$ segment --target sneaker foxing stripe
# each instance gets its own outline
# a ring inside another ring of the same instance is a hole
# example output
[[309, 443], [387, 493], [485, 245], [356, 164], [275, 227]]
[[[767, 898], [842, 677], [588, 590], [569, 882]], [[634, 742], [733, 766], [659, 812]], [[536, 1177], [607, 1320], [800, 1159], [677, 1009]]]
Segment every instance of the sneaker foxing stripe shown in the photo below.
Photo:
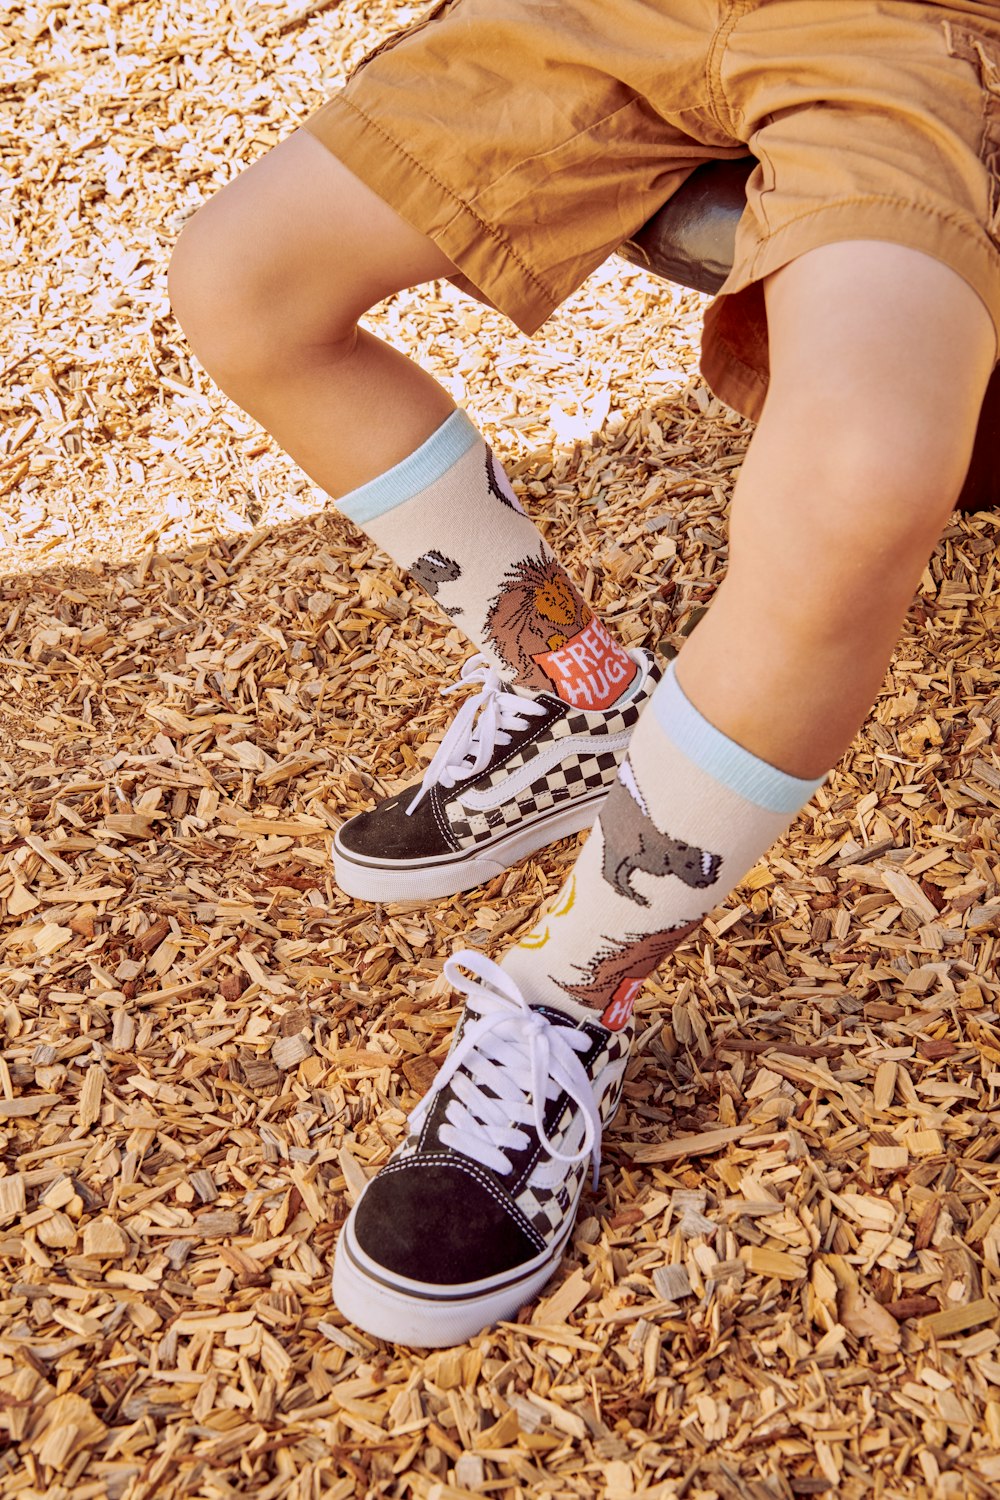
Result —
[[[515, 800], [519, 794], [533, 790], [535, 783], [557, 768], [570, 755], [578, 754], [595, 763], [600, 756], [626, 750], [631, 737], [631, 730], [599, 739], [596, 735], [567, 737], [554, 740], [549, 746], [539, 750], [519, 767], [508, 771], [493, 785], [481, 791], [471, 789], [461, 793], [456, 800], [465, 810], [484, 811], [497, 807], [509, 800]], [[540, 791], [547, 789], [542, 785]]]
[[[385, 871], [445, 868], [453, 864], [459, 865], [490, 854], [510, 841], [515, 840], [528, 829], [548, 823], [557, 815], [604, 802], [608, 788], [593, 791], [588, 797], [567, 798], [550, 808], [542, 810], [532, 816], [526, 814], [515, 827], [506, 828], [494, 838], [471, 844], [454, 852], [422, 859], [394, 859], [390, 864], [375, 856], [366, 856], [345, 849], [335, 842], [335, 849], [339, 858], [360, 868]], [[557, 837], [569, 835], [551, 835], [553, 842]]]

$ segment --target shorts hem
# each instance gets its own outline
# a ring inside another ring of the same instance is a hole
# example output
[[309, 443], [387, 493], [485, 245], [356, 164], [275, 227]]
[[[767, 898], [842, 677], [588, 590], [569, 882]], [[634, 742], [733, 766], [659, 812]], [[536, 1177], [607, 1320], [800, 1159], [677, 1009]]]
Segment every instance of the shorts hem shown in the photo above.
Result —
[[[341, 92], [331, 96], [302, 126], [413, 227], [430, 238], [455, 265], [459, 275], [448, 278], [473, 295], [480, 295], [511, 320], [523, 334], [532, 335], [550, 315], [560, 300], [497, 227], [478, 216], [468, 203], [387, 131], [381, 123]], [[381, 151], [372, 150], [373, 132]]]
[[[871, 240], [899, 244], [922, 252], [950, 267], [974, 289], [992, 318], [1000, 359], [1000, 250], [974, 220], [947, 216], [939, 210], [891, 197], [868, 197], [817, 207], [787, 222], [759, 242], [747, 265], [738, 255], [736, 264], [707, 313], [702, 339], [701, 372], [714, 394], [740, 414], [758, 421], [768, 389], [766, 361], [759, 366], [744, 357], [728, 334], [727, 323], [737, 328], [743, 323], [735, 304], [756, 290], [763, 318], [762, 280], [809, 251], [833, 243], [855, 240]], [[766, 349], [766, 332], [762, 332], [756, 346]]]

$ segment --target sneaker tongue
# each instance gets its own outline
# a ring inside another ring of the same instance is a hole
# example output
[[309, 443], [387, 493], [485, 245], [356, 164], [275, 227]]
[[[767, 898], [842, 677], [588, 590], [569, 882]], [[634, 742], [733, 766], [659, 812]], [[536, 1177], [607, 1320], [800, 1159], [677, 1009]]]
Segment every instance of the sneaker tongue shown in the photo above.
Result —
[[[448, 1123], [447, 1110], [452, 1094], [451, 1083], [440, 1092], [429, 1114], [423, 1134], [424, 1148], [436, 1151], [449, 1152], [455, 1149], [441, 1142], [440, 1131]], [[509, 1164], [508, 1170], [494, 1172], [498, 1179], [505, 1182], [529, 1169], [536, 1157], [538, 1144], [533, 1130], [529, 1130], [527, 1143], [520, 1149], [504, 1147], [504, 1154]], [[549, 1024], [562, 1028], [576, 1029], [576, 1018], [549, 1005], [531, 1004], [530, 1008], [542, 1015]], [[552, 1132], [564, 1106], [559, 1104], [561, 1094], [557, 1093], [555, 1097], [547, 1100], [544, 1110], [545, 1130]], [[481, 1013], [474, 996], [470, 995], [460, 1026], [475, 1023]], [[459, 1070], [476, 1079], [477, 1087], [488, 1091], [488, 1087], [477, 1075], [473, 1054]], [[526, 1058], [524, 1079], [526, 1086], [530, 1075]], [[483, 981], [484, 987], [496, 992], [487, 981]], [[590, 1019], [594, 1014], [579, 1007]]]
[[528, 996], [528, 1002], [532, 1009], [542, 1011], [550, 1019], [557, 1019], [563, 1024], [575, 1027], [584, 1024], [605, 1030], [610, 1029], [603, 1022], [600, 1012], [579, 1002], [567, 995], [564, 1000], [561, 995], [555, 1000], [547, 996], [545, 1000], [535, 1000]]

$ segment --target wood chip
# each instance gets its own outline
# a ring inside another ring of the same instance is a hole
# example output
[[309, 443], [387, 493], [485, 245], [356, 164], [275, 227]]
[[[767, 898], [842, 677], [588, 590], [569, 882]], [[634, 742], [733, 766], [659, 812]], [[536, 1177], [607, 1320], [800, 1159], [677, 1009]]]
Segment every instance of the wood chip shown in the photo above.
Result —
[[313, 1047], [308, 1038], [300, 1034], [280, 1038], [274, 1043], [270, 1054], [275, 1066], [284, 1071], [294, 1068], [304, 1059], [313, 1055]]
[[92, 1220], [84, 1229], [83, 1244], [83, 1255], [98, 1258], [125, 1256], [129, 1248], [129, 1240], [121, 1227], [112, 1220], [105, 1217]]
[[920, 1330], [926, 1337], [946, 1338], [991, 1321], [1000, 1316], [1000, 1307], [990, 1299], [983, 1298], [962, 1306], [958, 1306], [933, 1313], [921, 1320]]
[[16, 1173], [0, 1179], [0, 1225], [24, 1212], [26, 1205], [24, 1174]]
[[659, 1296], [666, 1302], [676, 1301], [692, 1295], [693, 1291], [686, 1267], [682, 1265], [657, 1267], [652, 1273], [654, 1285]]
[[591, 1291], [591, 1287], [582, 1268], [578, 1267], [551, 1296], [541, 1299], [537, 1304], [532, 1315], [531, 1321], [536, 1324], [547, 1325], [557, 1325], [563, 1323]]
[[[458, 626], [353, 527], [277, 445], [208, 379], [169, 313], [165, 269], [184, 220], [309, 115], [365, 54], [419, 14], [396, 0], [53, 6], [17, 0], [0, 26], [6, 150], [0, 339], [0, 536], [4, 558], [0, 654], [0, 1490], [70, 1500], [170, 1500], [176, 1495], [462, 1500], [543, 1495], [663, 1500], [988, 1499], [1000, 1490], [1000, 980], [1000, 570], [996, 514], [953, 516], [930, 558], [872, 714], [803, 814], [638, 998], [639, 1039], [596, 1193], [586, 1190], [564, 1263], [533, 1305], [454, 1351], [385, 1345], [347, 1325], [331, 1301], [331, 1257], [350, 1204], [395, 1148], [444, 1056], [460, 1010], [440, 971], [447, 954], [471, 944], [500, 958], [559, 888], [580, 843], [567, 839], [456, 901], [373, 906], [347, 899], [332, 880], [330, 841], [344, 820], [421, 776], [456, 707], [442, 696], [469, 653]], [[553, 546], [624, 643], [677, 654], [725, 575], [730, 497], [751, 433], [700, 381], [698, 351], [705, 300], [611, 257], [532, 340], [444, 280], [395, 295], [364, 319], [371, 332], [415, 358], [482, 429]]]
[[839, 1301], [839, 1317], [845, 1327], [863, 1341], [870, 1341], [873, 1348], [888, 1353], [894, 1353], [900, 1346], [902, 1336], [898, 1321], [889, 1310], [881, 1306], [872, 1295], [857, 1287], [844, 1289]]
[[885, 1146], [871, 1145], [868, 1149], [868, 1158], [869, 1164], [873, 1170], [884, 1171], [894, 1171], [904, 1169], [909, 1161], [909, 1151], [907, 1146]]
[[747, 1129], [741, 1127], [729, 1127], [700, 1133], [649, 1146], [640, 1145], [632, 1148], [631, 1154], [637, 1163], [660, 1163], [674, 1160], [681, 1157], [705, 1155], [716, 1151], [745, 1134]]
[[741, 1250], [741, 1256], [746, 1262], [751, 1272], [768, 1278], [775, 1277], [784, 1280], [796, 1280], [804, 1276], [806, 1269], [804, 1261], [786, 1253], [761, 1246], [750, 1245]]

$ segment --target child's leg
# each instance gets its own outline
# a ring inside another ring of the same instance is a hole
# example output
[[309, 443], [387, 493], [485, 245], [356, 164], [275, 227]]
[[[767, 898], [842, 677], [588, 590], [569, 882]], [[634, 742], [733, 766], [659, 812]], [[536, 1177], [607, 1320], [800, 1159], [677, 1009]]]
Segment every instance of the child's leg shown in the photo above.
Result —
[[[264, 424], [320, 485], [341, 499], [341, 509], [424, 587], [487, 659], [472, 671], [484, 690], [464, 707], [429, 767], [418, 802], [414, 789], [346, 822], [337, 835], [334, 865], [342, 890], [367, 899], [437, 898], [481, 883], [553, 840], [590, 826], [624, 753], [631, 722], [656, 678], [650, 653], [624, 651], [596, 618], [522, 507], [483, 439], [436, 382], [408, 359], [356, 325], [361, 313], [392, 292], [453, 270], [447, 258], [306, 132], [299, 132], [259, 161], [197, 214], [182, 235], [170, 269], [172, 303], [199, 357], [227, 393]], [[469, 779], [490, 784], [489, 808], [463, 807], [456, 799]], [[534, 773], [516, 774], [530, 757]]]
[[[566, 987], [600, 1011], [617, 997], [594, 979], [637, 980], [650, 971], [695, 919], [718, 903], [769, 846], [848, 745], [874, 699], [923, 567], [962, 484], [994, 351], [993, 323], [978, 296], [952, 270], [925, 255], [888, 242], [833, 243], [804, 255], [768, 280], [766, 288], [772, 371], [770, 393], [733, 496], [729, 573], [630, 744], [625, 783], [614, 788], [597, 827], [550, 915], [503, 963], [529, 996], [557, 1005]], [[662, 835], [707, 858], [700, 887]], [[648, 811], [653, 827], [635, 817], [637, 803]]]
[[[960, 488], [995, 347], [993, 324], [978, 296], [950, 268], [915, 251], [880, 242], [850, 242], [812, 250], [772, 278], [768, 289], [773, 387], [735, 496], [729, 574], [705, 620], [679, 657], [678, 670], [658, 689], [634, 736], [627, 765], [575, 867], [544, 921], [496, 968], [476, 961], [493, 997], [467, 984], [471, 1007], [454, 1060], [418, 1111], [418, 1127], [359, 1201], [339, 1243], [333, 1288], [341, 1310], [372, 1332], [423, 1344], [456, 1341], [515, 1311], [558, 1263], [578, 1199], [595, 1099], [605, 1120], [614, 1110], [634, 990], [683, 931], [719, 901], [766, 849], [809, 794], [812, 779], [841, 754], [871, 703], [922, 568]], [[544, 1118], [520, 1107], [517, 1090], [538, 1102], [540, 1058], [517, 1006], [525, 1000], [572, 1026], [590, 1043], [583, 1060], [594, 1093], [589, 1097], [571, 1062], [546, 1063], [549, 1099], [570, 1099]], [[473, 1031], [476, 1012], [484, 1016], [481, 1042]], [[617, 1049], [610, 1028], [624, 1028]]]
[[307, 132], [299, 130], [265, 155], [202, 208], [184, 228], [171, 261], [169, 280], [171, 304], [196, 354], [223, 390], [262, 424], [317, 484], [337, 498], [383, 473], [416, 450], [455, 409], [447, 393], [411, 360], [357, 327], [358, 318], [390, 293], [451, 273], [452, 265], [434, 243], [409, 225]]
[[874, 699], [920, 574], [964, 480], [986, 381], [994, 360], [995, 338], [991, 317], [971, 286], [942, 263], [891, 242], [862, 241], [831, 244], [801, 256], [765, 283], [772, 385], [740, 477], [731, 515], [731, 568], [679, 663], [679, 677], [707, 718], [748, 749], [797, 776], [818, 776], [842, 755]]
[[[201, 209], [183, 232], [171, 263], [171, 302], [196, 352], [220, 386], [268, 429], [316, 482], [341, 500], [341, 509], [431, 593], [507, 681], [554, 694], [575, 709], [606, 709], [635, 681], [638, 665], [608, 638], [530, 520], [485, 444], [439, 384], [410, 360], [356, 325], [360, 316], [386, 295], [454, 269], [432, 242], [414, 230], [309, 134], [297, 132]], [[564, 649], [589, 629], [585, 645], [607, 670], [591, 681]]]

